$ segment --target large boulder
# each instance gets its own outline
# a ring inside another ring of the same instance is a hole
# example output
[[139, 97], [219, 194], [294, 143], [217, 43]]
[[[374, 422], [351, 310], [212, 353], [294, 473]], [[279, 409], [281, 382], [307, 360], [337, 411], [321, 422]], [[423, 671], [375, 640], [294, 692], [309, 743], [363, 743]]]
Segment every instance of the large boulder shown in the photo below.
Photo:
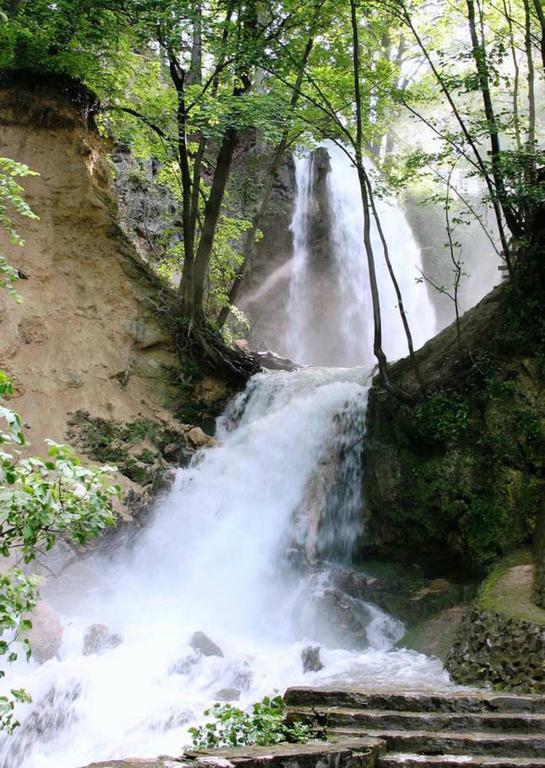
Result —
[[197, 631], [191, 636], [190, 644], [193, 650], [203, 656], [211, 657], [212, 656], [223, 657], [224, 655], [220, 647], [203, 632], [201, 631]]
[[517, 340], [508, 336], [510, 310], [504, 289], [498, 288], [460, 319], [461, 343], [455, 325], [446, 329], [415, 353], [427, 391], [419, 390], [410, 358], [393, 363], [389, 375], [392, 384], [415, 398], [413, 402], [401, 402], [376, 379], [369, 395], [366, 438], [364, 447], [365, 537], [362, 554], [401, 562], [408, 566], [418, 563], [425, 575], [471, 579], [487, 571], [491, 564], [506, 553], [529, 544], [541, 513], [545, 484], [545, 386], [539, 351], [519, 334]]
[[302, 628], [325, 645], [353, 650], [362, 650], [368, 647], [367, 628], [373, 617], [372, 611], [365, 603], [350, 597], [336, 589], [325, 589], [322, 593], [312, 596], [310, 600], [306, 600], [299, 613], [299, 620], [302, 624]]
[[118, 647], [122, 642], [122, 637], [118, 634], [112, 633], [107, 625], [103, 624], [94, 624], [89, 626], [84, 637], [83, 652], [84, 655], [100, 654]]
[[58, 615], [48, 602], [40, 601], [36, 606], [30, 617], [32, 624], [31, 630], [25, 634], [25, 638], [29, 640], [32, 650], [32, 654], [35, 659], [41, 663], [55, 657], [59, 651], [63, 637], [63, 627]]
[[301, 657], [303, 665], [303, 671], [305, 674], [311, 672], [318, 672], [325, 668], [320, 658], [320, 646], [309, 646], [304, 648], [301, 654]]
[[209, 447], [215, 445], [215, 439], [208, 435], [199, 427], [194, 427], [185, 434], [187, 439], [193, 447], [198, 448]]

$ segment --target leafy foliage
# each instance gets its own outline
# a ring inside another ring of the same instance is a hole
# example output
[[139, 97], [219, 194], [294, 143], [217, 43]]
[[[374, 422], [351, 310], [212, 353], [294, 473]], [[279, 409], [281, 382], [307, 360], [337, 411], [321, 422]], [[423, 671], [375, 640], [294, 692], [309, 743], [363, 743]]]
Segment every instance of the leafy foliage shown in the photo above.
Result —
[[194, 748], [205, 749], [226, 746], [245, 746], [252, 745], [265, 746], [287, 741], [305, 743], [313, 736], [309, 726], [299, 722], [288, 723], [286, 717], [286, 709], [281, 695], [273, 698], [267, 697], [256, 703], [246, 712], [230, 704], [217, 704], [203, 713], [214, 719], [199, 727], [190, 728]]
[[[33, 212], [23, 196], [23, 189], [16, 179], [38, 175], [25, 165], [14, 161], [8, 158], [0, 157], [0, 228], [6, 230], [13, 245], [23, 245], [23, 242], [15, 226], [13, 218], [14, 215], [36, 220], [38, 216]], [[4, 256], [0, 254], [0, 288], [5, 288], [15, 298], [19, 301], [20, 299], [14, 286], [19, 276], [17, 270], [8, 263]]]
[[[68, 446], [48, 441], [48, 457], [44, 459], [33, 457], [23, 458], [20, 449], [26, 445], [21, 416], [5, 405], [0, 405], [0, 416], [7, 425], [0, 433], [0, 555], [7, 558], [14, 551], [20, 552], [24, 563], [31, 563], [40, 552], [50, 550], [60, 535], [67, 535], [78, 544], [83, 545], [116, 521], [111, 508], [111, 500], [119, 494], [119, 488], [111, 484], [109, 475], [116, 467], [87, 468], [83, 466], [73, 450]], [[32, 626], [27, 616], [38, 600], [38, 580], [17, 569], [10, 569], [0, 574], [0, 655], [6, 655], [8, 663], [15, 661], [19, 655], [12, 645]], [[11, 690], [11, 697], [0, 695], [0, 728], [11, 732], [18, 724], [13, 712], [16, 703], [29, 699], [23, 691]], [[0, 371], [0, 394], [4, 399], [12, 390], [11, 383], [4, 373]], [[30, 656], [31, 650], [28, 640], [22, 639], [26, 654]]]

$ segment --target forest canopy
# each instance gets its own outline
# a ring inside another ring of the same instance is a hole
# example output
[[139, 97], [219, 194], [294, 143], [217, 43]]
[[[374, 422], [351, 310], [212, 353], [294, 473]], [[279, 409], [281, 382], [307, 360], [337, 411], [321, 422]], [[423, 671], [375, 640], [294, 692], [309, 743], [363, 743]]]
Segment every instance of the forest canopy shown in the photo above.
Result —
[[[275, 178], [286, 152], [332, 139], [348, 154], [358, 173], [366, 223], [362, 237], [369, 268], [375, 323], [375, 352], [384, 377], [387, 363], [382, 352], [380, 308], [369, 229], [378, 226], [394, 286], [396, 282], [375, 206], [375, 196], [421, 181], [444, 207], [452, 284], [433, 286], [456, 299], [464, 265], [453, 230], [461, 221], [476, 220], [513, 280], [526, 272], [543, 280], [542, 261], [544, 178], [540, 109], [545, 62], [545, 15], [541, 0], [287, 0], [265, 3], [258, 0], [128, 0], [122, 4], [111, 0], [3, 0], [0, 21], [0, 69], [69, 76], [84, 83], [99, 99], [97, 119], [102, 130], [129, 147], [136, 157], [153, 158], [159, 179], [176, 201], [168, 238], [157, 265], [159, 272], [176, 283], [181, 315], [192, 329], [211, 325], [220, 331], [236, 307], [238, 289], [252, 261]], [[248, 134], [259, 136], [265, 155], [251, 204], [241, 211], [230, 192], [230, 178], [238, 145]], [[456, 178], [476, 183], [490, 214], [479, 213], [466, 198]], [[401, 294], [396, 286], [410, 353], [412, 342]], [[462, 212], [456, 221], [450, 210], [455, 199]]]

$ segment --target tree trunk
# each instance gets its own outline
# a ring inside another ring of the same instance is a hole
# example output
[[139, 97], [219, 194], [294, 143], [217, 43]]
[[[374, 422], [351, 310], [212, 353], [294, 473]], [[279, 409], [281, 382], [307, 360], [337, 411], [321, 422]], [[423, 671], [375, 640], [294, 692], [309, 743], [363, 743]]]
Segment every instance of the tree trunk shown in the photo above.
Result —
[[531, 24], [531, 16], [529, 0], [523, 0], [525, 15], [525, 46], [527, 62], [528, 113], [527, 149], [529, 154], [526, 171], [526, 182], [532, 184], [535, 180], [536, 118], [535, 75], [533, 56], [533, 46]]
[[[224, 133], [218, 155], [210, 193], [205, 209], [204, 221], [193, 271], [193, 296], [192, 319], [201, 324], [205, 321], [204, 302], [206, 280], [223, 201], [235, 150], [239, 140], [239, 131], [233, 126], [229, 126]], [[247, 54], [247, 58], [243, 58], [243, 65], [237, 69], [235, 86], [233, 92], [233, 96], [242, 96], [250, 91], [252, 87], [251, 69], [253, 60], [255, 62], [258, 31], [256, 0], [250, 0], [242, 5], [240, 39], [243, 52]]]
[[366, 178], [369, 202], [383, 248], [384, 257], [397, 299], [399, 311], [407, 341], [409, 356], [411, 360], [417, 381], [420, 387], [424, 390], [425, 384], [418, 363], [415, 353], [412, 335], [404, 305], [401, 291], [390, 257], [389, 249], [382, 225], [375, 203], [372, 189], [368, 175], [366, 173]]
[[379, 291], [377, 282], [375, 262], [371, 236], [371, 217], [367, 183], [367, 175], [363, 163], [363, 140], [362, 103], [360, 81], [360, 48], [357, 10], [358, 0], [350, 0], [352, 36], [352, 56], [354, 91], [356, 114], [356, 136], [354, 149], [364, 217], [363, 230], [363, 240], [366, 253], [372, 302], [374, 331], [373, 342], [373, 351], [378, 363], [379, 373], [384, 384], [390, 388], [387, 366], [387, 359], [382, 346], [382, 322]]
[[194, 261], [193, 278], [194, 287], [193, 310], [194, 318], [199, 322], [204, 319], [204, 296], [207, 275], [223, 201], [232, 163], [234, 153], [239, 140], [239, 133], [233, 126], [225, 131], [218, 156], [210, 193], [205, 209], [204, 221], [198, 248]]
[[534, 0], [534, 5], [541, 30], [541, 38], [540, 43], [542, 62], [544, 70], [545, 72], [545, 12], [542, 5], [542, 0]]
[[520, 126], [519, 101], [520, 69], [517, 56], [511, 11], [511, 3], [507, 4], [507, 0], [503, 0], [503, 7], [504, 15], [508, 24], [509, 36], [509, 44], [513, 66], [514, 73], [513, 88], [513, 122], [515, 133], [515, 139], [518, 151], [522, 150], [522, 143]]
[[534, 575], [533, 602], [541, 608], [545, 608], [545, 501], [543, 501], [540, 513], [536, 522], [536, 529], [534, 537]]
[[400, 0], [403, 12], [403, 19], [411, 31], [431, 70], [442, 92], [447, 100], [468, 144], [472, 151], [475, 158], [475, 166], [481, 173], [488, 189], [494, 212], [504, 256], [510, 274], [513, 274], [508, 240], [505, 230], [502, 206], [495, 189], [494, 181], [490, 176], [489, 172], [472, 135], [457, 106], [443, 77], [436, 67], [430, 54], [412, 21], [411, 16], [404, 4], [404, 0]]
[[194, 239], [195, 234], [191, 224], [191, 200], [192, 184], [187, 136], [187, 116], [185, 98], [185, 73], [180, 67], [174, 53], [169, 50], [168, 54], [170, 75], [177, 94], [177, 144], [178, 160], [180, 168], [182, 195], [182, 220], [184, 251], [184, 260], [180, 284], [178, 289], [184, 314], [191, 315], [193, 302]]
[[379, 372], [382, 382], [389, 392], [399, 399], [405, 401], [411, 400], [407, 394], [401, 391], [390, 382], [388, 371], [387, 359], [382, 346], [382, 322], [379, 291], [377, 281], [374, 254], [371, 237], [371, 209], [368, 191], [370, 184], [363, 162], [363, 138], [362, 103], [360, 81], [360, 49], [357, 8], [359, 0], [350, 0], [352, 39], [352, 53], [354, 96], [356, 111], [356, 136], [354, 144], [356, 167], [360, 189], [364, 217], [363, 230], [363, 240], [366, 253], [372, 302], [374, 331], [373, 344], [373, 351], [378, 363]]
[[472, 54], [475, 62], [487, 125], [491, 151], [490, 151], [492, 174], [496, 192], [504, 213], [507, 224], [513, 235], [518, 238], [524, 234], [519, 221], [513, 210], [504, 182], [501, 164], [501, 146], [498, 125], [491, 95], [489, 71], [484, 41], [480, 40], [478, 34], [474, 0], [466, 0], [469, 28], [472, 45]]
[[195, 9], [195, 16], [193, 20], [193, 37], [191, 53], [191, 61], [187, 79], [187, 85], [202, 84], [202, 5], [198, 3]]

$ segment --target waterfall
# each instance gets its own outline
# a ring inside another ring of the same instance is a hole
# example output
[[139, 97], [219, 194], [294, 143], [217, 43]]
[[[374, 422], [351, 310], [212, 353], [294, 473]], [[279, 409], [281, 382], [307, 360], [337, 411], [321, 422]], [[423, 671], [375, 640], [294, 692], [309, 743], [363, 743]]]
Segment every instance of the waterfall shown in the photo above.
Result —
[[306, 362], [305, 358], [306, 352], [304, 342], [308, 337], [310, 329], [309, 324], [308, 301], [307, 297], [309, 270], [309, 237], [311, 224], [312, 194], [314, 183], [314, 168], [313, 155], [309, 154], [305, 157], [295, 159], [297, 193], [293, 217], [290, 228], [293, 239], [293, 254], [291, 278], [289, 286], [288, 313], [290, 320], [287, 332], [288, 339], [287, 344], [293, 359]]
[[[157, 502], [153, 516], [130, 544], [119, 544], [110, 554], [83, 558], [46, 586], [46, 597], [60, 615], [65, 632], [59, 657], [40, 664], [20, 660], [9, 670], [9, 686], [27, 688], [34, 702], [17, 707], [22, 726], [0, 742], [1, 768], [76, 768], [91, 762], [136, 755], [180, 754], [188, 739], [188, 728], [202, 717], [203, 710], [217, 700], [237, 700], [242, 708], [270, 693], [294, 684], [361, 683], [366, 685], [443, 688], [450, 683], [439, 661], [393, 647], [403, 634], [402, 624], [348, 588], [352, 554], [362, 539], [362, 453], [365, 436], [365, 413], [372, 366], [369, 298], [360, 239], [361, 209], [350, 164], [329, 146], [331, 170], [315, 166], [310, 156], [297, 159], [298, 198], [293, 220], [294, 254], [289, 300], [291, 329], [284, 343], [301, 361], [319, 364], [322, 351], [327, 363], [354, 367], [311, 367], [293, 372], [257, 373], [218, 421], [216, 446], [198, 453], [188, 468], [177, 471], [172, 487]], [[394, 203], [379, 203], [393, 243], [391, 248], [418, 344], [433, 332], [434, 318], [424, 287], [413, 282], [420, 257], [401, 211]], [[404, 353], [404, 343], [391, 290], [381, 266], [380, 273], [388, 353], [393, 357]], [[330, 231], [331, 265], [324, 265], [325, 279], [318, 283], [312, 265], [316, 218], [327, 201], [331, 215], [320, 223]], [[323, 670], [305, 673], [301, 654], [310, 645], [320, 647]], [[100, 647], [89, 634], [89, 627], [106, 642]], [[320, 200], [312, 199], [321, 180]], [[327, 322], [320, 326], [322, 309]]]
[[[283, 353], [305, 364], [369, 365], [373, 363], [373, 338], [372, 307], [366, 259], [363, 244], [363, 213], [357, 172], [344, 152], [331, 141], [324, 144], [329, 157], [330, 169], [327, 175], [327, 211], [329, 220], [328, 243], [318, 243], [318, 250], [328, 251], [331, 264], [326, 307], [322, 299], [319, 316], [314, 318], [315, 328], [308, 328], [315, 297], [312, 290], [316, 283], [323, 283], [323, 254], [318, 254], [309, 242], [311, 230], [309, 223], [315, 202], [314, 175], [314, 152], [296, 157], [296, 202], [291, 226], [294, 246], [288, 305], [289, 331], [283, 343]], [[402, 209], [394, 200], [376, 199], [377, 210], [386, 234], [393, 266], [402, 294], [416, 349], [434, 335], [436, 326], [435, 312], [420, 272], [422, 265], [420, 252]], [[384, 350], [391, 361], [407, 355], [407, 344], [398, 308], [397, 300], [383, 254], [382, 244], [373, 221], [372, 233], [382, 313]], [[313, 334], [319, 337], [319, 344], [314, 343]]]
[[[445, 687], [447, 680], [440, 663], [408, 651], [389, 651], [404, 631], [399, 623], [371, 604], [344, 593], [339, 580], [355, 540], [361, 535], [361, 457], [369, 370], [312, 368], [291, 373], [258, 373], [218, 422], [218, 445], [199, 454], [189, 468], [178, 471], [172, 489], [159, 501], [153, 518], [130, 549], [115, 551], [110, 558], [84, 560], [70, 568], [46, 595], [60, 613], [66, 631], [60, 657], [40, 665], [21, 663], [10, 670], [10, 681], [31, 691], [35, 704], [20, 706], [21, 727], [0, 746], [1, 768], [74, 768], [92, 761], [132, 755], [179, 754], [188, 740], [187, 729], [216, 699], [238, 695], [241, 707], [287, 685], [337, 681], [384, 685]], [[91, 624], [105, 625], [123, 641], [99, 654], [84, 655], [84, 636]], [[300, 653], [308, 645], [321, 645], [323, 671], [304, 674]], [[221, 648], [222, 656], [200, 655], [189, 644], [194, 632], [203, 632]]]

